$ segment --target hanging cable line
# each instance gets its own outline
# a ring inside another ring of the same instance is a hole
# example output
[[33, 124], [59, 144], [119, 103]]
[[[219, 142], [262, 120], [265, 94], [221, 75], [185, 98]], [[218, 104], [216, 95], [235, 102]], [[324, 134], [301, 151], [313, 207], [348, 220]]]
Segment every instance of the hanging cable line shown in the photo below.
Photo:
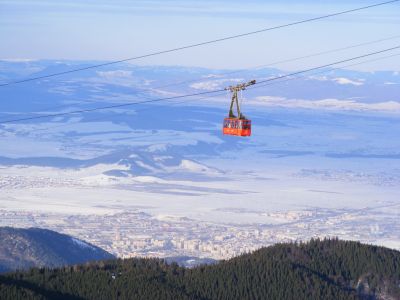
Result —
[[98, 64], [89, 66], [56, 73], [23, 79], [4, 83], [0, 84], [0, 88], [1, 87], [17, 84], [53, 77], [72, 73], [86, 70], [93, 69], [116, 64], [145, 58], [159, 55], [183, 50], [220, 42], [234, 39], [253, 35], [265, 32], [284, 28], [324, 19], [346, 14], [359, 11], [381, 6], [394, 3], [400, 1], [400, 0], [393, 0], [366, 6], [330, 14], [317, 17], [294, 22], [276, 26], [272, 27], [264, 28], [259, 30], [225, 37], [221, 38], [198, 43], [188, 45], [170, 49], [158, 51], [134, 57]]
[[209, 91], [183, 95], [173, 96], [164, 98], [152, 99], [138, 102], [134, 102], [118, 104], [89, 109], [76, 110], [74, 111], [49, 114], [18, 119], [8, 120], [0, 122], [0, 124], [10, 123], [15, 122], [31, 120], [68, 115], [73, 114], [78, 114], [96, 111], [101, 110], [106, 110], [110, 109], [136, 105], [143, 104], [151, 103], [170, 100], [172, 99], [176, 99], [211, 94], [218, 92], [223, 90], [217, 90], [213, 91]]
[[[400, 35], [390, 37], [367, 42], [351, 45], [344, 47], [329, 50], [306, 55], [294, 58], [283, 60], [261, 65], [250, 67], [246, 69], [235, 70], [230, 72], [226, 72], [219, 74], [224, 76], [234, 74], [240, 73], [252, 70], [256, 70], [264, 67], [268, 67], [290, 62], [296, 61], [304, 59], [342, 51], [364, 46], [369, 45], [375, 44], [396, 39], [400, 38]], [[181, 81], [159, 86], [153, 87], [149, 89], [140, 89], [139, 94], [143, 94], [141, 97], [148, 99], [150, 99], [149, 97], [145, 96], [144, 92], [151, 92], [157, 89], [170, 87], [190, 83], [197, 82], [205, 78], [198, 78], [194, 79]], [[71, 104], [65, 104], [61, 105], [55, 106], [40, 109], [42, 110], [40, 111], [53, 110], [71, 106]], [[74, 103], [74, 105], [88, 104], [92, 104], [96, 103], [95, 101], [81, 100]], [[0, 124], [2, 121], [0, 119]]]
[[[225, 94], [225, 92], [219, 92], [212, 95], [208, 95], [193, 99], [192, 100], [176, 101], [174, 99], [168, 100], [165, 102], [170, 101], [171, 105], [183, 104], [192, 102], [200, 100], [219, 96]], [[81, 120], [78, 121], [69, 123], [64, 123], [57, 125], [47, 127], [43, 128], [35, 129], [35, 131], [44, 131], [49, 130], [55, 128], [63, 127], [67, 127], [81, 122]], [[100, 117], [90, 118], [89, 122], [90, 121], [91, 122], [100, 120], [104, 120], [104, 116], [98, 116]], [[135, 112], [140, 112], [148, 110], [154, 109], [154, 107], [148, 107], [144, 108], [135, 110]]]
[[[345, 68], [356, 66], [372, 62], [374, 62], [390, 58], [395, 57], [400, 55], [400, 53], [395, 54], [377, 58], [355, 63], [342, 66], [334, 68], [313, 73], [310, 75], [317, 75], [321, 74], [328, 73]], [[267, 86], [278, 84], [301, 79], [307, 77], [304, 75], [300, 75], [282, 80], [266, 83], [256, 86], [251, 87], [251, 89], [261, 88]], [[213, 98], [225, 94], [225, 92], [219, 92], [212, 95], [205, 96], [198, 98], [190, 100], [180, 101], [176, 101], [170, 100], [172, 105], [183, 104], [204, 99]], [[81, 123], [81, 120], [73, 122], [63, 123], [58, 125], [50, 126], [42, 128], [35, 128], [34, 131], [37, 132], [42, 131], [46, 131], [57, 128], [63, 127], [67, 127]], [[90, 118], [90, 122], [96, 121], [104, 119], [104, 116], [94, 118]], [[135, 110], [136, 112], [149, 110], [154, 108], [146, 108]]]
[[[105, 110], [136, 105], [151, 103], [183, 98], [213, 94], [219, 92], [225, 91], [225, 89], [216, 89], [218, 90], [207, 91], [190, 94], [180, 95], [162, 98], [148, 100], [137, 102], [118, 104], [88, 109], [77, 110], [68, 112], [64, 112], [42, 115], [24, 118], [13, 119], [0, 122], [2, 124], [24, 121], [46, 118], [69, 115], [74, 114], [78, 114], [96, 111], [101, 110]], [[299, 71], [268, 79], [256, 82], [256, 85], [260, 84], [274, 81], [306, 73], [312, 71], [325, 68], [339, 64], [352, 61], [363, 58], [395, 50], [400, 49], [400, 46], [394, 47], [378, 51], [343, 60], [319, 66], [304, 70]]]
[[[351, 49], [364, 46], [375, 44], [383, 42], [400, 38], [400, 35], [387, 38], [361, 43], [348, 46], [334, 49], [315, 53], [302, 56], [288, 59], [274, 62], [266, 64], [255, 66], [244, 69], [236, 70], [229, 72], [225, 72], [217, 75], [229, 75], [244, 72], [251, 70], [256, 70], [261, 68], [274, 66], [290, 62], [294, 62], [300, 60], [333, 53]], [[164, 88], [183, 84], [195, 82], [200, 81], [197, 79], [190, 79], [192, 80], [187, 80], [155, 87], [155, 89], [160, 88]]]
[[256, 84], [261, 84], [267, 82], [278, 80], [282, 78], [285, 78], [308, 72], [315, 70], [324, 68], [332, 66], [338, 64], [346, 62], [351, 61], [378, 54], [395, 50], [400, 49], [400, 46], [390, 48], [379, 51], [374, 52], [344, 60], [316, 67], [304, 70], [303, 70], [289, 74], [284, 75], [264, 80], [256, 82], [258, 83]]
[[[328, 73], [345, 68], [356, 66], [372, 62], [374, 62], [394, 57], [399, 56], [400, 56], [400, 53], [396, 53], [398, 54], [394, 54], [369, 60], [364, 61], [356, 63], [346, 65], [334, 68], [332, 68], [328, 70], [323, 70], [319, 72], [312, 73], [311, 75], [317, 75], [321, 74]], [[282, 80], [265, 83], [256, 86], [252, 86], [250, 89], [256, 89], [271, 85], [278, 84], [303, 78], [306, 76], [302, 75], [299, 75], [301, 76], [295, 76]]]

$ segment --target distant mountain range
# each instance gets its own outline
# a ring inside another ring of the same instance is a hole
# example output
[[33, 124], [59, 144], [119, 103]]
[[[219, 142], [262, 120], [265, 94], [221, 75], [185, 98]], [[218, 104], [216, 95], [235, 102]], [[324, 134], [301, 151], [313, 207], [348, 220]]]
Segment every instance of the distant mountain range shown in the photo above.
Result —
[[[138, 66], [127, 63], [104, 67], [100, 69], [91, 69], [76, 73], [67, 73], [71, 70], [85, 68], [96, 62], [84, 61], [49, 61], [45, 60], [18, 62], [0, 60], [0, 84], [28, 78], [46, 76], [50, 74], [67, 72], [62, 76], [21, 84], [17, 86], [10, 85], [2, 88], [2, 98], [8, 100], [0, 102], [0, 117], [11, 118], [15, 117], [15, 113], [53, 112], [70, 108], [91, 108], [109, 104], [133, 102], [148, 99], [216, 90], [241, 82], [255, 79], [260, 82], [281, 76], [289, 72], [274, 68], [269, 68], [242, 70], [219, 70], [172, 66]], [[358, 106], [353, 103], [371, 104], [399, 101], [398, 96], [400, 89], [400, 73], [392, 71], [366, 72], [325, 68], [317, 72], [309, 72], [303, 76], [292, 78], [288, 81], [272, 82], [263, 88], [247, 89], [245, 99], [256, 99], [257, 105], [307, 107], [304, 103], [293, 102], [289, 100], [304, 100], [316, 108], [335, 107], [339, 110], [346, 108], [360, 110], [369, 109], [391, 111], [383, 106]], [[314, 101], [327, 100], [341, 100], [338, 104]], [[222, 95], [224, 101], [229, 102], [228, 96]], [[269, 97], [264, 99], [258, 97]]]
[[212, 265], [200, 266], [190, 269], [179, 267], [176, 263], [168, 264], [164, 260], [152, 259], [138, 259], [112, 260], [56, 269], [34, 269], [29, 272], [20, 272], [0, 276], [0, 299], [7, 299], [222, 299], [325, 299], [382, 299], [391, 300], [400, 299], [400, 252], [370, 245], [333, 239], [331, 240], [312, 240], [308, 243], [292, 244], [279, 244]]
[[110, 259], [115, 257], [111, 254], [99, 248], [81, 240], [49, 230], [36, 228], [20, 229], [22, 228], [0, 227], [0, 272], [5, 272], [20, 269], [25, 269], [33, 267], [55, 267], [83, 263], [91, 261]]

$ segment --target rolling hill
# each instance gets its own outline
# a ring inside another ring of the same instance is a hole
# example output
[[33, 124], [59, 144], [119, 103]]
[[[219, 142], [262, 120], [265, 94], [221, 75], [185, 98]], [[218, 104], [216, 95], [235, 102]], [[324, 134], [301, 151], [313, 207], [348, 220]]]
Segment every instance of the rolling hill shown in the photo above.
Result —
[[348, 299], [400, 299], [400, 252], [384, 248], [353, 242], [331, 239], [329, 240], [312, 240], [307, 243], [279, 244], [212, 265], [186, 269], [159, 259], [138, 259], [112, 260], [55, 269], [34, 269], [27, 272], [19, 272], [0, 276], [0, 299], [181, 299]]
[[0, 272], [5, 272], [20, 269], [25, 269], [33, 267], [55, 267], [86, 262], [91, 261], [109, 259], [115, 257], [102, 249], [80, 240], [67, 235], [61, 234], [54, 231], [44, 229], [34, 228], [22, 229], [22, 228], [0, 227]]

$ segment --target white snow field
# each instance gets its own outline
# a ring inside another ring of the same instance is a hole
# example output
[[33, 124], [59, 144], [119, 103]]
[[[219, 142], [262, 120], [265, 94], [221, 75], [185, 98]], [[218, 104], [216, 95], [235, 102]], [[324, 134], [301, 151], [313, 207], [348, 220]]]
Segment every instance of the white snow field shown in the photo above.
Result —
[[[36, 212], [78, 215], [110, 215], [133, 210], [145, 212], [154, 217], [168, 216], [183, 217], [215, 224], [245, 224], [249, 225], [286, 224], [291, 217], [284, 212], [298, 214], [303, 218], [318, 220], [318, 214], [308, 217], [307, 211], [343, 211], [343, 215], [356, 211], [360, 213], [352, 222], [355, 231], [346, 238], [361, 239], [356, 233], [361, 223], [368, 224], [374, 216], [400, 214], [400, 78], [392, 72], [368, 73], [333, 70], [324, 80], [312, 77], [248, 92], [243, 106], [245, 113], [253, 121], [253, 135], [249, 138], [226, 137], [221, 135], [221, 125], [229, 104], [229, 96], [184, 99], [66, 116], [0, 124], [0, 210], [11, 212]], [[228, 78], [220, 71], [201, 69], [123, 66], [113, 69], [107, 69], [100, 73], [89, 71], [76, 77], [69, 75], [59, 79], [21, 85], [18, 92], [7, 87], [1, 105], [0, 121], [49, 113], [157, 98], [163, 95], [177, 95], [220, 87], [238, 82], [238, 77]], [[373, 242], [390, 246], [400, 244], [399, 228], [388, 226]], [[3, 62], [1, 70], [24, 68], [30, 63], [45, 72], [48, 62]], [[281, 72], [272, 68], [240, 75], [244, 80], [272, 76]], [[198, 82], [162, 88], [164, 84], [190, 79], [195, 76], [204, 78]], [[2, 78], [13, 78], [12, 72], [1, 71]], [[320, 235], [332, 235], [328, 227]]]

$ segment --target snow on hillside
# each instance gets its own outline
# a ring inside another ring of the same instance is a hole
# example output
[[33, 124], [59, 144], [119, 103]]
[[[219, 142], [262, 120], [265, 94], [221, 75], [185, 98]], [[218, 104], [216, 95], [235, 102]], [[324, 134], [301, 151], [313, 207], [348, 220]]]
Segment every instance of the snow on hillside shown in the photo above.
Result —
[[[400, 140], [397, 135], [400, 130], [400, 78], [396, 72], [367, 73], [343, 70], [334, 70], [322, 76], [310, 75], [300, 79], [245, 91], [243, 104], [244, 114], [253, 120], [253, 133], [251, 138], [240, 138], [221, 136], [222, 119], [227, 115], [230, 100], [229, 95], [223, 94], [212, 97], [195, 97], [74, 115], [0, 125], [0, 206], [4, 209], [31, 209], [48, 211], [110, 213], [137, 205], [149, 207], [148, 213], [188, 216], [204, 220], [239, 222], [245, 218], [234, 211], [218, 210], [224, 207], [270, 211], [309, 207], [359, 207], [361, 203], [374, 207], [380, 201], [392, 202], [399, 198], [398, 179]], [[224, 87], [237, 82], [253, 79], [272, 78], [285, 72], [275, 69], [263, 69], [227, 74], [222, 70], [193, 69], [177, 67], [141, 67], [127, 64], [96, 70], [88, 70], [78, 74], [67, 74], [54, 80], [45, 80], [3, 89], [0, 110], [0, 120], [77, 109], [87, 109], [110, 104], [134, 102], [157, 98], [161, 95], [179, 95]], [[34, 61], [24, 63], [0, 61], [0, 75], [5, 81], [19, 75], [40, 75], [51, 71], [52, 62]], [[79, 66], [81, 62], [61, 62], [57, 64], [57, 71]], [[364, 174], [360, 180], [352, 179], [350, 174]], [[257, 219], [249, 216], [250, 222]]]
[[95, 248], [89, 244], [81, 240], [77, 239], [73, 237], [71, 237], [72, 242], [77, 245], [81, 247], [81, 248], [93, 250], [93, 251], [97, 249]]
[[345, 85], [349, 85], [360, 86], [364, 85], [364, 80], [352, 80], [347, 78], [343, 78], [343, 77], [341, 78], [335, 78], [332, 80], [338, 83], [338, 84]]

